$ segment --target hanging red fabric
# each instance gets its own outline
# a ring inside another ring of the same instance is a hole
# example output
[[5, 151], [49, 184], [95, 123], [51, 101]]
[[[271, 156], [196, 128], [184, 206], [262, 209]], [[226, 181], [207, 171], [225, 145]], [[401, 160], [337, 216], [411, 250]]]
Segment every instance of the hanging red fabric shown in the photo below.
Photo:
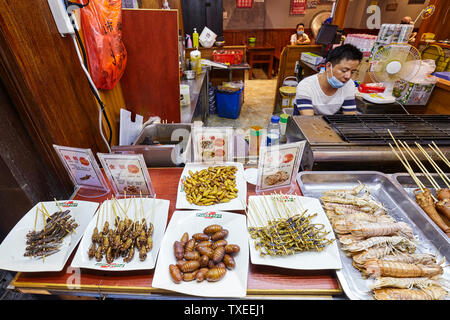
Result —
[[126, 66], [127, 58], [127, 54], [126, 49], [122, 41], [122, 21], [121, 16], [122, 4], [122, 0], [90, 0], [89, 4], [81, 9], [81, 28], [83, 32], [85, 46], [88, 59], [89, 69], [92, 79], [98, 89], [113, 89], [123, 75]]

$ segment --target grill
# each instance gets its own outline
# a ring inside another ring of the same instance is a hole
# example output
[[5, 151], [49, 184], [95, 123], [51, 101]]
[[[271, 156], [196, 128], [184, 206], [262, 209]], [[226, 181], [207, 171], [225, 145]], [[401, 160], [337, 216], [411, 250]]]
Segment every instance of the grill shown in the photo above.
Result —
[[387, 130], [389, 129], [395, 138], [406, 142], [424, 144], [428, 144], [433, 141], [438, 145], [450, 145], [450, 115], [415, 115], [411, 114], [407, 115], [403, 114], [377, 114], [371, 115], [368, 114], [364, 115], [331, 115], [323, 117], [329, 124], [340, 136], [346, 142], [359, 145], [386, 145], [393, 142], [393, 141]]

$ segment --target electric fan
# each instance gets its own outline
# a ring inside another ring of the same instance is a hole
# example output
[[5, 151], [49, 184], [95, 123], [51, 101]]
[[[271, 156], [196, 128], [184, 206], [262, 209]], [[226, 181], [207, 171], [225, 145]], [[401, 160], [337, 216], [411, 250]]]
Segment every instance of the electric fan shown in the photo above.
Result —
[[364, 93], [362, 96], [364, 99], [374, 103], [380, 104], [395, 103], [395, 98], [392, 94], [395, 82], [399, 80], [403, 80], [408, 81], [414, 77], [420, 69], [421, 63], [419, 51], [414, 47], [408, 44], [401, 43], [393, 43], [383, 47], [375, 53], [371, 60], [368, 72], [372, 80], [377, 83], [383, 83], [385, 88], [384, 93]]

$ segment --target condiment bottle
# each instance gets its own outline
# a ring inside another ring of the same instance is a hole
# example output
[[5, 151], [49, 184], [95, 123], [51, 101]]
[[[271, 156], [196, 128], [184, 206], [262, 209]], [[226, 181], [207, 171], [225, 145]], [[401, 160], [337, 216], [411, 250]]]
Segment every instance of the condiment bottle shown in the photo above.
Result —
[[198, 49], [199, 47], [199, 35], [196, 29], [197, 28], [193, 28], [192, 40], [193, 42], [193, 47]]
[[259, 155], [259, 151], [261, 138], [262, 129], [264, 129], [260, 126], [253, 126], [250, 128], [249, 147], [249, 156], [257, 156]]
[[280, 123], [279, 125], [280, 117], [275, 115], [274, 115], [271, 117], [271, 121], [267, 129], [267, 146], [271, 146], [279, 144], [280, 136]]

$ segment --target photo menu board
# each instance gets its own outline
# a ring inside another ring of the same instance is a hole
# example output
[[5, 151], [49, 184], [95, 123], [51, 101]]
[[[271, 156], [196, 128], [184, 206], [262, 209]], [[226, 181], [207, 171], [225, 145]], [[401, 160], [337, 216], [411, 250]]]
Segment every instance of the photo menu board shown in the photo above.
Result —
[[75, 186], [79, 190], [78, 194], [85, 197], [97, 197], [109, 193], [110, 190], [106, 181], [99, 167], [91, 150], [89, 149], [77, 148], [55, 145], [53, 146]]
[[108, 154], [98, 153], [97, 155], [108, 178], [113, 188], [115, 194], [117, 198], [129, 196], [142, 196], [155, 197], [155, 194], [145, 161], [142, 154]]
[[291, 193], [295, 188], [296, 179], [306, 142], [302, 140], [301, 142], [278, 145], [268, 147], [262, 146], [260, 150], [260, 155], [258, 165], [256, 192], [258, 194], [275, 190], [282, 189], [284, 193]]

